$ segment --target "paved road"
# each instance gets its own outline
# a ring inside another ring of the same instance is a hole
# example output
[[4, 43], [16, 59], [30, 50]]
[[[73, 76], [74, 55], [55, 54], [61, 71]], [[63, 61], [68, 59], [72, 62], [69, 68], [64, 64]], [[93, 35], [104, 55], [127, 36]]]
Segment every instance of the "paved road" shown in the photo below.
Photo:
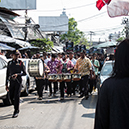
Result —
[[52, 98], [47, 97], [47, 94], [44, 95], [44, 99], [42, 100], [36, 100], [37, 96], [35, 96], [35, 92], [32, 92], [29, 96], [25, 97], [22, 97], [23, 101], [20, 105], [20, 113], [18, 118], [12, 118], [13, 108], [13, 106], [8, 106], [6, 107], [2, 105], [2, 101], [0, 101], [0, 129], [93, 129], [94, 122], [95, 110], [97, 98], [97, 93], [95, 93], [86, 100], [82, 97], [81, 99], [76, 96], [75, 96], [68, 98], [66, 97], [64, 101], [60, 101], [59, 99], [59, 95], [58, 93], [56, 98], [50, 97]]

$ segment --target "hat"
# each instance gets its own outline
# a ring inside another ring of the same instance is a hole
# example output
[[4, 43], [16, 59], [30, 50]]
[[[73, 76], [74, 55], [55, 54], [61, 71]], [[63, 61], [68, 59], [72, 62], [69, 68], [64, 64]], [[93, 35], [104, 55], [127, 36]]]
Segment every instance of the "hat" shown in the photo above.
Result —
[[13, 54], [18, 55], [19, 55], [19, 51], [18, 50], [14, 50], [13, 53]]

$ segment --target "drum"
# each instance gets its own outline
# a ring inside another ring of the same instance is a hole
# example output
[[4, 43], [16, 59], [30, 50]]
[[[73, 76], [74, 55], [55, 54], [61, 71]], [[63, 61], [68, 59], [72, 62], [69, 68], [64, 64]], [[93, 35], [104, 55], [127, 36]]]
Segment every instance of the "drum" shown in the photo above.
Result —
[[81, 78], [81, 74], [72, 74], [72, 80], [75, 81], [79, 81]]
[[71, 80], [71, 74], [67, 73], [65, 74], [63, 74], [63, 80], [66, 82], [70, 82]]
[[58, 82], [62, 82], [63, 80], [63, 75], [61, 74], [57, 74], [57, 80]]
[[48, 74], [48, 76], [47, 77], [50, 82], [56, 82], [57, 80], [57, 74]]
[[28, 66], [28, 72], [31, 77], [42, 77], [44, 73], [44, 68], [42, 60], [38, 59], [31, 59], [30, 61], [29, 59]]

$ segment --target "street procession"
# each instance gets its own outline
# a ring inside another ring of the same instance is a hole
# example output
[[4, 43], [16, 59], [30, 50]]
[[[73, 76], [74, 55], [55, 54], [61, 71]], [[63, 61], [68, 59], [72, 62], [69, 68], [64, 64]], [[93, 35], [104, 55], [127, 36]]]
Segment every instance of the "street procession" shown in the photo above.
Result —
[[41, 0], [0, 0], [0, 129], [81, 129], [128, 129], [129, 109], [129, 57], [129, 22], [128, 18], [129, 10], [129, 0], [93, 0], [89, 1], [83, 0], [80, 1], [76, 0], [54, 0], [56, 1], [48, 0], [49, 1]]

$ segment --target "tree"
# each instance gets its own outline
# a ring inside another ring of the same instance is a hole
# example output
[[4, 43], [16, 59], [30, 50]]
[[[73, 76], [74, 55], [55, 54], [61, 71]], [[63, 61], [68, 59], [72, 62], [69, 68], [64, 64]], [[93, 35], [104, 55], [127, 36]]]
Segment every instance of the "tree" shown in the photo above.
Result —
[[62, 35], [61, 36], [61, 40], [64, 41], [68, 40], [69, 41], [74, 42], [74, 45], [81, 44], [83, 44], [83, 41], [86, 42], [84, 44], [87, 45], [87, 41], [85, 37], [84, 33], [77, 28], [77, 23], [74, 18], [70, 18], [68, 23], [69, 27], [68, 25], [69, 29], [68, 27], [68, 32]]
[[48, 39], [44, 38], [45, 39], [38, 39], [30, 41], [31, 44], [35, 46], [39, 47], [44, 51], [50, 51], [53, 46], [53, 42]]

